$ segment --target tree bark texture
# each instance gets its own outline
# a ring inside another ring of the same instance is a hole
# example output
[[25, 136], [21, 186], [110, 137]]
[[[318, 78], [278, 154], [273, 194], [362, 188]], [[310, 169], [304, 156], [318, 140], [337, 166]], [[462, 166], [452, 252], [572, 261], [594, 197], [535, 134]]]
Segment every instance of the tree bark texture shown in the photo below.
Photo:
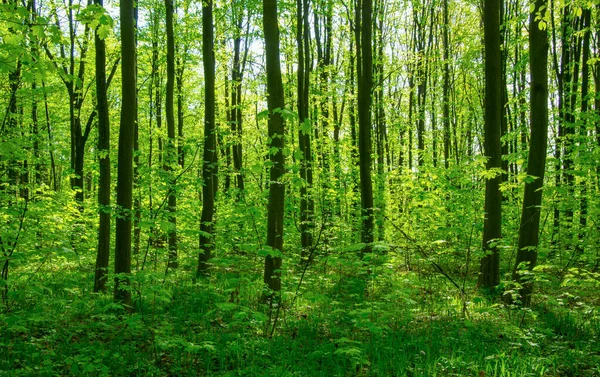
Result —
[[[111, 190], [110, 153], [110, 124], [108, 103], [107, 96], [106, 73], [106, 50], [105, 41], [99, 37], [96, 31], [95, 36], [96, 93], [98, 122], [99, 177], [98, 192], [99, 220], [97, 254], [94, 287], [95, 292], [106, 291], [106, 276], [108, 273], [108, 267], [110, 251], [111, 220], [110, 203]], [[96, 0], [96, 4], [103, 7], [103, 0]]]
[[202, 48], [204, 64], [205, 88], [205, 110], [204, 133], [204, 145], [202, 173], [203, 181], [202, 196], [203, 204], [200, 223], [199, 247], [200, 249], [197, 275], [208, 273], [208, 263], [211, 257], [214, 246], [213, 233], [213, 220], [215, 209], [215, 201], [216, 187], [215, 183], [216, 151], [215, 108], [215, 60], [213, 48], [214, 43], [213, 14], [213, 0], [209, 0], [203, 3], [202, 14], [203, 44]]
[[121, 33], [121, 62], [122, 84], [122, 97], [119, 139], [117, 190], [117, 201], [118, 213], [116, 218], [115, 265], [115, 273], [119, 275], [115, 279], [115, 289], [114, 293], [115, 301], [119, 302], [130, 308], [132, 304], [131, 293], [128, 287], [129, 283], [127, 276], [131, 271], [132, 211], [133, 152], [133, 144], [136, 113], [136, 56], [134, 18], [134, 7], [133, 0], [121, 0], [120, 7]]
[[527, 174], [534, 179], [525, 184], [525, 188], [519, 233], [517, 255], [512, 278], [521, 285], [519, 292], [522, 304], [530, 305], [533, 282], [522, 273], [523, 269], [531, 270], [535, 267], [537, 260], [537, 249], [539, 240], [540, 214], [542, 199], [542, 192], [545, 170], [547, 142], [548, 116], [548, 72], [547, 67], [548, 41], [546, 28], [540, 28], [536, 15], [547, 5], [547, 0], [535, 0], [535, 10], [530, 15], [529, 25], [530, 81], [530, 122], [531, 132], [527, 170]]
[[[500, 20], [501, 0], [486, 0], [484, 7], [485, 76], [485, 108], [484, 145], [487, 161], [486, 170], [502, 169], [501, 131], [502, 113], [502, 63], [500, 31]], [[499, 251], [496, 243], [501, 237], [502, 211], [502, 195], [500, 189], [502, 174], [496, 170], [493, 177], [486, 179], [485, 200], [485, 214], [483, 236], [483, 249], [486, 254], [481, 260], [480, 271], [480, 284], [486, 288], [492, 288], [500, 283], [499, 259]]]
[[269, 250], [265, 260], [263, 281], [271, 291], [276, 292], [281, 291], [281, 274], [280, 270], [282, 262], [283, 244], [283, 230], [285, 187], [281, 179], [284, 173], [284, 136], [285, 124], [281, 112], [284, 108], [285, 104], [280, 62], [279, 32], [277, 4], [277, 0], [263, 0], [263, 26], [265, 38], [266, 71], [267, 75], [267, 90], [269, 118], [268, 122], [269, 152], [271, 164], [270, 170], [269, 197], [267, 225], [267, 245]]

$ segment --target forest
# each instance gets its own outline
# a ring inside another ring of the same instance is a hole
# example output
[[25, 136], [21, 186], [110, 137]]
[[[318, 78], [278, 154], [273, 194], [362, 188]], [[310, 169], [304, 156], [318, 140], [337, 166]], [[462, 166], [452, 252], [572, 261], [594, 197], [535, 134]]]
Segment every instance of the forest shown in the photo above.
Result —
[[0, 11], [0, 376], [600, 376], [600, 34], [600, 0], [137, 0], [3, 0]]

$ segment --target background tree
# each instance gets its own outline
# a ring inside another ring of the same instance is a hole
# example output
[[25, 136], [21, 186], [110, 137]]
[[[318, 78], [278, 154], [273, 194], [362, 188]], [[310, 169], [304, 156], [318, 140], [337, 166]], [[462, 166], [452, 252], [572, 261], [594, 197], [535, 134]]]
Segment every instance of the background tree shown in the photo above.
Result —
[[[100, 30], [96, 30], [94, 38], [95, 42], [96, 88], [98, 123], [98, 149], [101, 153], [99, 157], [99, 176], [98, 195], [99, 215], [98, 238], [97, 254], [94, 284], [94, 291], [106, 291], [106, 280], [110, 251], [110, 240], [111, 232], [110, 228], [111, 220], [110, 201], [111, 190], [110, 186], [111, 182], [110, 167], [110, 126], [109, 109], [107, 95], [106, 70], [106, 47], [105, 42], [99, 34]], [[103, 7], [103, 0], [95, 0], [98, 6]]]
[[313, 183], [313, 159], [311, 147], [311, 121], [309, 113], [310, 72], [311, 62], [309, 16], [308, 8], [310, 3], [306, 0], [296, 0], [296, 40], [298, 52], [297, 93], [297, 103], [299, 123], [298, 132], [299, 148], [301, 153], [300, 168], [300, 176], [302, 180], [300, 191], [300, 225], [302, 252], [302, 258], [309, 258], [310, 249], [313, 244], [313, 233], [314, 202], [311, 191]]
[[120, 6], [121, 34], [121, 65], [122, 85], [121, 120], [119, 136], [117, 191], [117, 210], [115, 240], [115, 289], [114, 294], [115, 300], [130, 308], [132, 307], [131, 292], [127, 275], [131, 274], [132, 222], [132, 191], [133, 169], [133, 143], [137, 103], [136, 98], [137, 94], [136, 85], [136, 56], [134, 18], [134, 5], [132, 0], [122, 0]]
[[489, 0], [484, 3], [485, 75], [485, 152], [487, 159], [486, 167], [489, 175], [486, 181], [485, 198], [485, 216], [483, 234], [483, 248], [486, 254], [481, 261], [481, 274], [480, 281], [484, 287], [491, 288], [500, 283], [500, 258], [497, 243], [501, 237], [502, 213], [502, 195], [500, 190], [502, 162], [501, 137], [502, 107], [502, 71], [500, 33], [500, 12], [502, 8], [502, 0]]
[[536, 0], [535, 6], [529, 17], [530, 72], [531, 76], [530, 87], [530, 117], [531, 133], [527, 169], [527, 173], [531, 180], [526, 181], [521, 217], [521, 224], [519, 229], [518, 248], [513, 275], [513, 279], [520, 284], [519, 295], [524, 305], [529, 305], [531, 301], [532, 285], [531, 277], [523, 271], [531, 270], [536, 266], [539, 238], [541, 209], [546, 157], [548, 120], [548, 88], [547, 57], [548, 51], [547, 22], [545, 17], [547, 2], [543, 0]]
[[168, 217], [170, 224], [167, 232], [169, 255], [169, 268], [177, 268], [177, 219], [176, 215], [177, 205], [177, 200], [174, 176], [172, 172], [178, 161], [178, 157], [175, 130], [175, 110], [174, 106], [175, 82], [175, 44], [173, 14], [174, 13], [173, 0], [165, 0], [167, 45], [167, 74], [165, 104], [167, 131], [167, 140], [166, 155], [163, 162], [163, 166], [168, 176], [168, 189], [169, 191], [167, 208], [169, 213]]
[[268, 124], [269, 154], [271, 164], [269, 176], [269, 197], [267, 227], [267, 240], [266, 245], [269, 249], [265, 258], [264, 273], [263, 281], [271, 291], [277, 292], [281, 290], [281, 273], [283, 246], [283, 228], [285, 189], [284, 183], [281, 179], [285, 171], [284, 144], [285, 126], [282, 114], [285, 104], [280, 62], [279, 33], [277, 5], [277, 0], [263, 0], [263, 27], [265, 42], [265, 53], [267, 84], [267, 97], [269, 116]]
[[202, 199], [203, 203], [200, 224], [199, 246], [200, 250], [197, 274], [206, 273], [208, 269], [208, 262], [211, 257], [211, 251], [214, 247], [213, 230], [213, 218], [215, 210], [214, 206], [216, 191], [215, 177], [216, 159], [215, 101], [215, 60], [213, 48], [214, 43], [213, 30], [213, 4], [211, 0], [204, 3], [202, 10], [203, 53], [205, 84], [204, 156], [202, 166], [202, 175], [203, 179], [202, 194]]
[[358, 103], [359, 133], [358, 138], [360, 166], [360, 176], [362, 219], [362, 232], [361, 240], [365, 245], [364, 253], [369, 253], [372, 247], [374, 226], [373, 194], [371, 172], [371, 110], [372, 72], [373, 68], [372, 55], [372, 0], [359, 0], [356, 6], [357, 46]]

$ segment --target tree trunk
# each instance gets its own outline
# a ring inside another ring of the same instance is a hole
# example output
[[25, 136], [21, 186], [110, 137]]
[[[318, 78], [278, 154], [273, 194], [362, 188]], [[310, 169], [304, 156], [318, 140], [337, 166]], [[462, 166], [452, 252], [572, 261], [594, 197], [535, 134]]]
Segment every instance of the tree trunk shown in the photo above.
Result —
[[372, 0], [358, 0], [356, 23], [360, 36], [357, 40], [358, 100], [359, 130], [359, 158], [362, 214], [362, 225], [361, 242], [365, 244], [363, 253], [371, 253], [374, 237], [374, 224], [373, 193], [371, 173], [371, 101], [373, 67], [372, 54]]
[[[581, 123], [579, 133], [582, 140], [588, 140], [588, 133], [587, 129], [589, 116], [588, 112], [589, 104], [589, 100], [588, 96], [589, 90], [589, 66], [588, 62], [590, 54], [590, 46], [591, 32], [590, 28], [591, 18], [591, 9], [584, 9], [582, 15], [583, 21], [583, 25], [582, 29], [585, 33], [583, 38], [582, 53], [582, 76], [581, 99], [581, 111], [580, 115]], [[578, 234], [579, 241], [578, 246], [579, 251], [583, 251], [583, 243], [586, 234], [587, 218], [587, 195], [588, 171], [588, 167], [582, 167], [583, 171], [581, 175], [582, 179], [580, 186], [581, 190], [580, 195], [580, 215], [579, 220], [580, 228]]]
[[116, 218], [115, 263], [115, 301], [120, 302], [130, 309], [132, 305], [131, 292], [127, 286], [129, 282], [128, 276], [131, 272], [132, 204], [133, 156], [132, 157], [135, 122], [137, 109], [136, 108], [136, 60], [134, 14], [134, 5], [132, 0], [121, 0], [120, 7], [121, 37], [122, 102], [121, 119], [119, 137], [117, 189], [117, 207], [119, 212]]
[[522, 303], [526, 306], [530, 305], [533, 282], [527, 275], [522, 273], [524, 269], [531, 270], [535, 267], [537, 259], [537, 249], [539, 240], [540, 220], [540, 215], [542, 200], [542, 192], [545, 170], [547, 142], [548, 116], [548, 72], [547, 65], [548, 41], [546, 28], [540, 26], [536, 16], [547, 4], [547, 0], [536, 0], [534, 10], [530, 15], [529, 25], [530, 83], [530, 120], [531, 132], [527, 170], [527, 174], [534, 179], [525, 183], [525, 188], [519, 232], [518, 248], [513, 275], [513, 280], [520, 284], [519, 294]]
[[451, 144], [450, 139], [450, 85], [450, 62], [449, 27], [450, 29], [448, 7], [448, 0], [443, 0], [443, 20], [444, 24], [443, 35], [443, 95], [443, 129], [444, 137], [443, 135], [444, 149], [444, 166], [447, 170], [449, 168]]
[[177, 259], [177, 219], [176, 214], [177, 201], [175, 184], [173, 171], [174, 167], [177, 163], [177, 152], [175, 134], [174, 90], [175, 84], [175, 49], [173, 19], [173, 0], [165, 0], [166, 16], [167, 64], [166, 100], [165, 105], [167, 129], [167, 143], [163, 165], [164, 170], [167, 172], [168, 188], [168, 202], [167, 209], [170, 226], [167, 232], [168, 246], [168, 268], [177, 268], [178, 264]]
[[[243, 155], [242, 144], [242, 127], [243, 123], [242, 106], [242, 88], [243, 72], [248, 52], [248, 34], [245, 38], [244, 49], [244, 55], [242, 59], [241, 54], [241, 37], [239, 34], [234, 41], [234, 55], [232, 71], [232, 83], [230, 120], [231, 122], [231, 130], [234, 140], [232, 144], [232, 151], [236, 185], [239, 191], [238, 200], [245, 189], [244, 178], [242, 170]], [[242, 18], [241, 15], [237, 21], [236, 27], [239, 33], [241, 33], [242, 25]]]
[[204, 66], [205, 88], [205, 109], [203, 166], [202, 170], [203, 184], [202, 192], [203, 204], [200, 222], [199, 246], [200, 250], [197, 276], [208, 272], [208, 264], [214, 247], [213, 232], [213, 218], [215, 210], [214, 206], [216, 191], [215, 179], [216, 157], [215, 101], [215, 60], [213, 48], [214, 43], [213, 16], [213, 0], [203, 2], [202, 13], [203, 47], [202, 47]]
[[297, 21], [296, 40], [298, 51], [297, 89], [299, 124], [298, 132], [299, 146], [301, 154], [300, 169], [300, 176], [303, 181], [300, 191], [300, 222], [301, 244], [302, 248], [301, 253], [301, 258], [306, 261], [310, 256], [311, 249], [313, 244], [313, 232], [314, 202], [310, 193], [313, 182], [313, 161], [311, 147], [311, 125], [309, 115], [310, 57], [310, 40], [308, 0], [297, 0]]
[[[502, 63], [500, 31], [500, 22], [501, 0], [487, 0], [484, 5], [485, 70], [485, 125], [484, 129], [485, 147], [485, 154], [487, 158], [486, 169], [489, 171], [502, 168], [501, 134], [502, 110]], [[491, 177], [486, 180], [485, 201], [485, 215], [483, 235], [483, 249], [486, 254], [481, 261], [480, 274], [480, 282], [483, 287], [490, 289], [500, 283], [499, 264], [499, 252], [496, 243], [501, 237], [502, 209], [502, 195], [500, 189], [502, 174], [496, 170]]]
[[279, 292], [281, 288], [281, 270], [283, 247], [283, 231], [285, 186], [281, 179], [285, 170], [284, 164], [285, 160], [283, 152], [284, 145], [285, 123], [280, 111], [284, 109], [285, 104], [280, 62], [279, 34], [277, 4], [277, 0], [263, 0], [263, 24], [265, 39], [265, 47], [267, 82], [268, 108], [269, 114], [268, 127], [270, 159], [271, 163], [270, 172], [269, 195], [267, 226], [267, 245], [270, 249], [265, 259], [263, 281], [272, 292]]
[[[110, 251], [111, 220], [110, 201], [111, 188], [110, 165], [110, 124], [106, 82], [106, 50], [105, 41], [99, 37], [96, 31], [95, 36], [96, 93], [98, 120], [98, 142], [99, 164], [99, 177], [98, 194], [99, 216], [98, 239], [96, 265], [94, 284], [94, 292], [106, 292], [106, 276], [108, 273], [108, 267]], [[95, 0], [98, 6], [103, 7], [103, 0]]]

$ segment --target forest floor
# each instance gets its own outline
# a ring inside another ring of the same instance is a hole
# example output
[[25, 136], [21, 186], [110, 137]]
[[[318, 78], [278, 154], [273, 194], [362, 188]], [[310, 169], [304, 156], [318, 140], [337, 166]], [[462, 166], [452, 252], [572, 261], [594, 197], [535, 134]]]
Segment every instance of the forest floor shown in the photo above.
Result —
[[135, 274], [131, 287], [136, 309], [129, 315], [106, 294], [91, 294], [92, 280], [91, 261], [58, 260], [45, 263], [54, 266], [46, 272], [21, 273], [22, 282], [11, 286], [0, 314], [0, 376], [401, 376], [600, 376], [600, 318], [597, 295], [592, 288], [581, 285], [576, 290], [541, 282], [537, 285], [532, 308], [507, 307], [501, 301], [474, 290], [475, 282], [464, 279], [467, 294], [460, 293], [446, 278], [424, 267], [419, 271], [399, 268], [393, 258], [386, 256], [362, 276], [358, 263], [336, 259], [313, 266], [304, 275], [301, 268], [284, 272], [284, 286], [279, 307], [261, 304], [262, 288], [258, 257], [255, 268], [231, 268], [245, 264], [229, 260], [215, 263], [211, 277], [192, 283], [192, 262], [173, 273], [141, 271]]

